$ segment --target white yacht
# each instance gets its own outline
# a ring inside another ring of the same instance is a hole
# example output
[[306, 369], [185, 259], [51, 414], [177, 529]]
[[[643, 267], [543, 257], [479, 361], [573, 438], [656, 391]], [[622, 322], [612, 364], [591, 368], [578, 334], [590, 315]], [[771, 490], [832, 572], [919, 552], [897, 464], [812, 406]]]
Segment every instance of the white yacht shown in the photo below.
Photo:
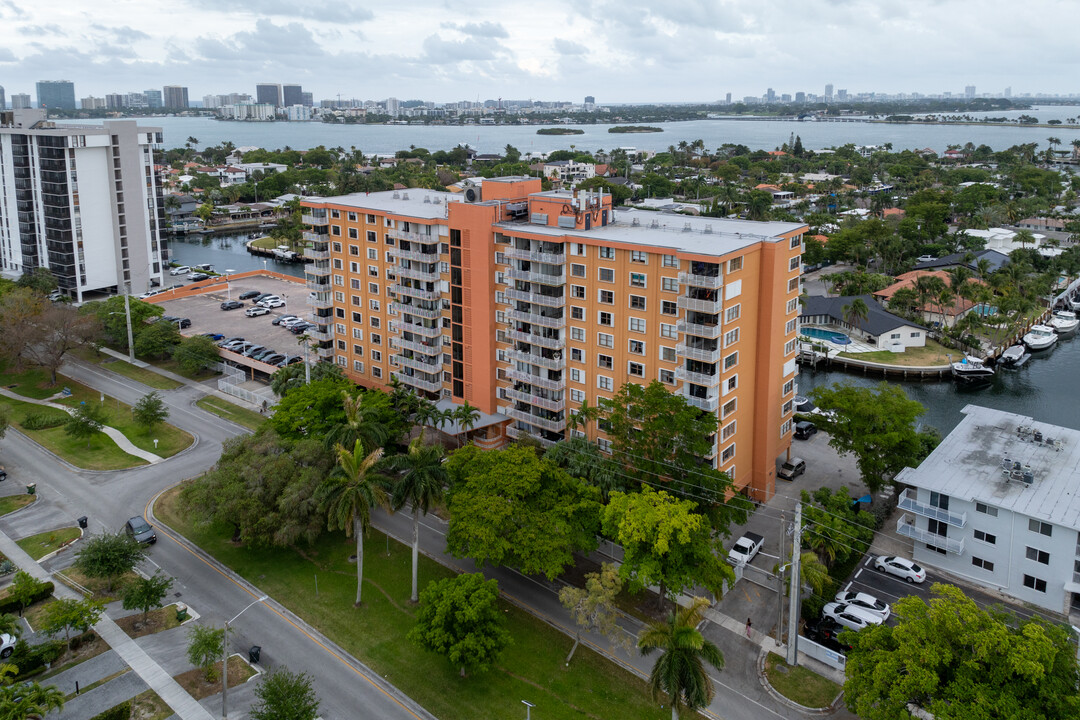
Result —
[[1057, 335], [1052, 327], [1045, 325], [1034, 325], [1022, 338], [1025, 345], [1032, 351], [1046, 350], [1052, 347], [1057, 341]]
[[1053, 328], [1059, 335], [1064, 335], [1073, 333], [1080, 325], [1080, 319], [1078, 319], [1075, 312], [1066, 310], [1059, 310], [1054, 312], [1047, 324]]
[[1032, 356], [1027, 351], [1024, 345], [1018, 344], [1009, 347], [1002, 353], [998, 360], [1001, 365], [1007, 367], [1020, 367]]
[[986, 381], [992, 378], [995, 373], [994, 369], [986, 365], [982, 359], [970, 356], [966, 356], [959, 361], [951, 362], [951, 372], [954, 379], [960, 382], [967, 382]]

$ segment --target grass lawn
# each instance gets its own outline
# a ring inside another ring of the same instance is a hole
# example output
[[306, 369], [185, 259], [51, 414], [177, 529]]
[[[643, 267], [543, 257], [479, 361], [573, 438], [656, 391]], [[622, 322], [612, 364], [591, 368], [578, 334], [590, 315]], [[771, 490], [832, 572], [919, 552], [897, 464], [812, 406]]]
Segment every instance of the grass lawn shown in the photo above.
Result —
[[[214, 683], [207, 682], [205, 672], [198, 667], [173, 677], [194, 699], [199, 700], [221, 693], [223, 686], [221, 679], [221, 662], [215, 663], [216, 677]], [[233, 688], [246, 682], [258, 672], [241, 658], [236, 656], [230, 656], [228, 660], [228, 688]]]
[[957, 361], [963, 356], [963, 352], [957, 349], [948, 349], [933, 341], [928, 340], [926, 347], [907, 348], [904, 353], [896, 353], [889, 351], [878, 351], [862, 353], [846, 352], [840, 353], [840, 357], [901, 366], [934, 366], [945, 365], [950, 362], [948, 357], [950, 353]]
[[782, 657], [770, 652], [766, 659], [766, 677], [773, 688], [792, 701], [809, 708], [822, 708], [830, 705], [842, 690], [841, 686], [801, 666], [793, 667], [787, 665]]
[[267, 236], [268, 237], [258, 238], [251, 242], [251, 246], [262, 249], [274, 249], [284, 242], [280, 239]]
[[37, 560], [54, 551], [66, 545], [82, 535], [78, 527], [72, 528], [61, 528], [40, 533], [18, 540], [16, 544], [29, 554], [33, 559]]
[[108, 603], [119, 599], [126, 584], [138, 577], [133, 571], [114, 579], [111, 591], [108, 581], [104, 579], [89, 578], [73, 565], [61, 571], [54, 572], [54, 577], [57, 582], [63, 582], [81, 593], [85, 589], [91, 591], [95, 599], [103, 600]]
[[144, 358], [141, 359], [159, 368], [176, 374], [191, 380], [200, 381], [209, 379], [219, 376], [218, 372], [214, 370], [203, 370], [195, 373], [191, 373], [185, 370], [175, 361], [170, 358], [163, 360], [155, 358]]
[[0, 385], [21, 395], [37, 399], [43, 399], [49, 397], [59, 391], [63, 385], [50, 385], [51, 378], [48, 372], [40, 368], [29, 368], [20, 373], [15, 372], [5, 364], [0, 370]]
[[98, 353], [91, 348], [81, 348], [73, 352], [77, 357], [111, 371], [155, 389], [164, 390], [176, 389], [181, 386], [179, 382], [148, 369], [135, 366], [126, 361], [120, 360], [108, 355]]
[[32, 503], [38, 499], [36, 495], [20, 494], [0, 497], [0, 516], [5, 515]]
[[239, 406], [215, 396], [205, 396], [194, 403], [199, 407], [222, 418], [236, 423], [254, 431], [266, 420], [266, 416]]
[[165, 720], [173, 715], [173, 711], [153, 690], [147, 690], [135, 697], [133, 701], [133, 710], [132, 717], [141, 720]]
[[[437, 716], [446, 720], [502, 720], [520, 715], [520, 699], [529, 699], [544, 718], [580, 720], [584, 718], [667, 719], [671, 714], [650, 700], [644, 682], [586, 647], [580, 647], [569, 668], [563, 664], [573, 639], [505, 602], [502, 606], [513, 641], [489, 672], [463, 678], [444, 658], [420, 649], [404, 638], [414, 623], [414, 610], [408, 603], [411, 581], [410, 548], [392, 541], [388, 557], [384, 535], [372, 531], [365, 544], [364, 606], [353, 608], [356, 588], [355, 565], [348, 562], [356, 544], [341, 533], [323, 535], [313, 546], [302, 546], [299, 550], [243, 548], [230, 543], [230, 529], [197, 527], [178, 513], [176, 488], [160, 497], [154, 510], [158, 517], [309, 622]], [[452, 571], [421, 555], [420, 584], [451, 576]], [[319, 595], [314, 594], [317, 575]]]
[[177, 618], [176, 606], [171, 605], [150, 611], [147, 616], [147, 622], [143, 624], [143, 616], [141, 612], [115, 620], [117, 625], [132, 638], [136, 638], [179, 627], [181, 623]]

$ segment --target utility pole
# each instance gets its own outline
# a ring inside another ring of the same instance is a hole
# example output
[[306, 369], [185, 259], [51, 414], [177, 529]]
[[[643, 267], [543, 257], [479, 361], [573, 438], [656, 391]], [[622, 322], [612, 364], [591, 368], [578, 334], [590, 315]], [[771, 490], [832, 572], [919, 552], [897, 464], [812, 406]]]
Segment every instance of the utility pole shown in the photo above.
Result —
[[784, 594], [784, 574], [785, 552], [784, 547], [785, 541], [786, 527], [785, 516], [783, 512], [781, 514], [781, 530], [780, 539], [779, 562], [777, 574], [778, 588], [778, 614], [776, 638], [776, 644], [781, 646], [783, 639]]
[[797, 666], [797, 646], [800, 597], [801, 593], [800, 563], [801, 555], [801, 523], [802, 507], [801, 502], [796, 504], [794, 524], [794, 533], [792, 547], [791, 579], [789, 593], [789, 625], [786, 663], [791, 666]]
[[124, 283], [124, 302], [126, 322], [126, 327], [129, 359], [134, 365], [135, 357], [133, 343], [133, 335], [130, 310], [130, 283]]

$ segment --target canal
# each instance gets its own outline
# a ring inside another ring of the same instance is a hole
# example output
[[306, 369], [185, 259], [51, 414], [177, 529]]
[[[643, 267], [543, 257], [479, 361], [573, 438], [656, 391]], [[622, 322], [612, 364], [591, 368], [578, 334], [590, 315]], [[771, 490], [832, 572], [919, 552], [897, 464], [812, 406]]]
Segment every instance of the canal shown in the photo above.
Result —
[[283, 263], [271, 258], [265, 258], [248, 253], [246, 247], [249, 237], [249, 233], [237, 234], [203, 235], [190, 235], [170, 237], [165, 241], [165, 246], [168, 250], [170, 260], [183, 265], [212, 264], [217, 272], [222, 273], [229, 269], [242, 272], [266, 268], [279, 273], [299, 277], [304, 277], [304, 265], [300, 263]]

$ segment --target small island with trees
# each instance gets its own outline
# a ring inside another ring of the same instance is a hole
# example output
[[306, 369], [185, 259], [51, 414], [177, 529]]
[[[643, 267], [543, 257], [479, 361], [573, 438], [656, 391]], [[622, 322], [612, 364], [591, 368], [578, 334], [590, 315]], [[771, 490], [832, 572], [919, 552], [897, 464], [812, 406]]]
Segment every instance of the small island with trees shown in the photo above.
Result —
[[537, 130], [537, 135], [579, 135], [584, 134], [584, 130], [577, 128], [558, 127], [554, 128], [541, 128]]
[[655, 126], [647, 126], [629, 125], [621, 126], [614, 126], [608, 129], [608, 133], [654, 133], [663, 132], [663, 129]]

